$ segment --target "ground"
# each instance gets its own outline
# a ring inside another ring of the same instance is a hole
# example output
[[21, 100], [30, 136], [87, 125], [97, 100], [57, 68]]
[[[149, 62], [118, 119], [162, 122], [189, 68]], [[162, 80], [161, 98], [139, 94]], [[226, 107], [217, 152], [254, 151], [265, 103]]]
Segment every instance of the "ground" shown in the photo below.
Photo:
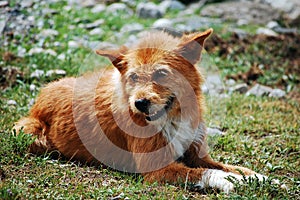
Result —
[[[37, 70], [41, 70], [45, 73], [50, 70], [57, 69], [64, 70], [67, 76], [76, 76], [84, 71], [88, 71], [91, 63], [99, 64], [105, 61], [98, 58], [94, 61], [88, 58], [94, 58], [93, 52], [86, 45], [79, 45], [79, 48], [70, 48], [70, 41], [80, 41], [88, 36], [90, 41], [105, 41], [114, 37], [126, 23], [138, 23], [148, 28], [156, 19], [141, 19], [134, 15], [124, 19], [122, 15], [107, 13], [91, 13], [90, 8], [70, 9], [65, 1], [53, 1], [54, 3], [39, 6], [34, 9], [32, 13], [25, 9], [20, 8], [15, 12], [27, 16], [34, 15], [37, 21], [41, 20], [44, 24], [42, 28], [34, 27], [19, 34], [7, 31], [1, 36], [0, 63], [0, 171], [0, 199], [94, 199], [98, 198], [109, 199], [293, 199], [300, 199], [300, 123], [299, 84], [300, 80], [299, 63], [299, 35], [294, 34], [271, 37], [253, 35], [251, 29], [256, 26], [238, 27], [251, 34], [245, 38], [239, 38], [229, 30], [230, 24], [216, 25], [214, 34], [208, 41], [204, 59], [210, 64], [215, 67], [225, 83], [227, 79], [234, 79], [238, 82], [246, 82], [250, 87], [257, 83], [285, 90], [288, 94], [283, 98], [278, 99], [266, 96], [258, 97], [235, 93], [226, 98], [216, 97], [207, 95], [208, 110], [205, 118], [209, 127], [217, 127], [226, 134], [219, 136], [210, 136], [209, 141], [211, 154], [214, 159], [226, 163], [244, 166], [271, 177], [263, 183], [259, 183], [254, 180], [236, 186], [236, 190], [228, 195], [212, 189], [200, 190], [189, 185], [161, 185], [144, 183], [142, 177], [138, 175], [127, 174], [100, 167], [71, 162], [61, 159], [56, 160], [51, 158], [51, 153], [39, 156], [28, 153], [27, 148], [32, 141], [30, 137], [22, 134], [18, 136], [11, 134], [13, 123], [27, 114], [34, 98], [38, 95], [40, 88], [50, 81], [59, 78], [59, 75], [49, 76], [44, 75], [36, 76], [31, 75]], [[106, 19], [101, 27], [104, 32], [100, 35], [89, 35], [89, 30], [80, 25], [92, 22], [100, 18]], [[27, 54], [31, 49], [40, 45], [44, 49], [51, 49], [57, 53]], [[54, 29], [58, 31], [57, 35], [44, 38], [38, 36], [42, 29]], [[254, 76], [250, 76], [247, 72], [252, 68], [258, 66], [263, 71]], [[37, 15], [46, 7], [57, 12], [52, 13]], [[165, 18], [173, 18], [179, 13], [174, 11], [166, 14]], [[10, 7], [14, 9], [18, 1], [10, 1]], [[281, 184], [271, 184], [271, 179], [278, 179]], [[27, 51], [24, 55], [19, 55], [23, 48]], [[58, 59], [60, 54], [65, 59]]]

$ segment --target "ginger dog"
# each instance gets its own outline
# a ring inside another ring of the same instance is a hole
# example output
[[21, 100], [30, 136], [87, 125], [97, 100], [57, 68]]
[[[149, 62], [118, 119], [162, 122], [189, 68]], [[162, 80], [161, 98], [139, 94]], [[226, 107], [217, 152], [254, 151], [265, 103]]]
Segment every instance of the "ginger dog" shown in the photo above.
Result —
[[174, 184], [187, 181], [201, 187], [211, 187], [227, 192], [234, 189], [233, 184], [227, 180], [227, 176], [234, 176], [238, 181], [242, 179], [241, 172], [248, 177], [255, 176], [262, 180], [263, 176], [247, 168], [229, 165], [213, 161], [207, 152], [206, 143], [206, 130], [203, 117], [204, 109], [204, 97], [201, 91], [201, 84], [205, 81], [195, 66], [200, 59], [203, 46], [206, 39], [212, 32], [212, 28], [203, 32], [184, 35], [180, 38], [176, 38], [164, 32], [153, 32], [148, 34], [135, 45], [130, 48], [123, 46], [116, 50], [97, 50], [96, 53], [110, 59], [113, 66], [98, 73], [93, 73], [76, 78], [65, 78], [49, 84], [41, 92], [28, 117], [22, 118], [15, 127], [18, 133], [22, 127], [24, 132], [36, 136], [36, 140], [30, 147], [30, 152], [41, 153], [48, 151], [58, 151], [66, 158], [89, 163], [94, 162], [127, 172], [141, 173], [146, 181]]

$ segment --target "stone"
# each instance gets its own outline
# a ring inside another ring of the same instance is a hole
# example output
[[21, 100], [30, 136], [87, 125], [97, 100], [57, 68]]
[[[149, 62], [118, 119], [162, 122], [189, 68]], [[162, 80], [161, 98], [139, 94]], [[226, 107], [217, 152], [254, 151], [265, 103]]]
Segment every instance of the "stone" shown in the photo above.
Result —
[[35, 91], [36, 89], [36, 85], [32, 84], [30, 84], [29, 88], [31, 92]]
[[1, 35], [4, 30], [6, 25], [6, 20], [0, 20], [0, 33]]
[[95, 28], [88, 33], [91, 35], [96, 35], [100, 36], [103, 35], [104, 31], [100, 28]]
[[114, 3], [112, 4], [108, 6], [107, 5], [106, 11], [110, 13], [115, 14], [118, 12], [124, 12], [128, 14], [129, 15], [133, 15], [133, 11], [129, 8], [128, 7], [126, 4], [122, 3]]
[[258, 97], [262, 96], [266, 96], [270, 94], [271, 93], [273, 89], [269, 87], [258, 84], [257, 84], [255, 85], [251, 88], [251, 89], [247, 91], [246, 96], [248, 96], [253, 95]]
[[93, 13], [100, 13], [104, 11], [105, 11], [106, 7], [104, 4], [98, 4], [92, 8], [91, 11]]
[[242, 84], [238, 84], [234, 86], [229, 88], [228, 90], [230, 94], [234, 92], [237, 92], [242, 94], [246, 93], [248, 89], [248, 85], [245, 83], [240, 83]]
[[224, 132], [223, 133], [220, 129], [216, 128], [212, 128], [208, 127], [207, 130], [207, 134], [211, 136], [220, 136], [225, 135]]
[[51, 29], [43, 29], [38, 35], [40, 36], [38, 37], [44, 37], [42, 38], [51, 37], [53, 38], [53, 37], [58, 35], [59, 34], [57, 30]]
[[33, 3], [34, 4], [33, 0], [22, 0], [20, 3], [21, 7], [25, 8], [32, 7]]
[[166, 1], [162, 1], [159, 5], [160, 11], [161, 9], [164, 13], [165, 12], [169, 10], [179, 10], [181, 11], [185, 9], [186, 7], [185, 5], [180, 2], [176, 0], [164, 0]]
[[56, 69], [52, 70], [48, 70], [46, 73], [47, 78], [48, 77], [55, 76], [65, 76], [66, 75], [66, 71], [61, 69]]
[[225, 81], [225, 84], [228, 86], [232, 86], [236, 84], [236, 81], [233, 79], [229, 79]]
[[144, 3], [142, 2], [137, 5], [136, 13], [137, 12], [138, 17], [143, 18], [159, 18], [163, 17], [164, 13], [164, 12], [160, 10], [159, 6], [151, 2]]
[[273, 29], [281, 26], [278, 24], [279, 23], [275, 21], [271, 21], [267, 23], [266, 27], [269, 29], [272, 29], [275, 30]]
[[38, 47], [33, 47], [35, 48], [30, 49], [28, 53], [28, 55], [30, 55], [44, 53], [54, 56], [58, 55], [57, 54], [54, 50], [50, 49], [46, 49], [46, 50], [42, 48]]
[[7, 1], [0, 1], [0, 8], [5, 7], [9, 5], [9, 2]]
[[205, 27], [210, 27], [217, 24], [221, 24], [223, 21], [220, 19], [196, 16], [197, 15], [193, 15], [193, 16], [186, 17], [182, 17], [178, 18], [172, 20], [174, 24], [178, 24], [179, 23], [184, 24], [189, 31], [199, 31], [199, 29], [203, 29]]
[[84, 28], [89, 29], [97, 28], [104, 23], [104, 19], [99, 19], [91, 23], [89, 23], [84, 25]]
[[60, 60], [64, 61], [66, 59], [66, 55], [63, 53], [60, 54], [60, 56], [59, 54], [57, 58]]
[[242, 40], [248, 37], [249, 35], [250, 34], [245, 31], [240, 29], [233, 29], [232, 31], [236, 37], [240, 40]]
[[173, 22], [169, 19], [162, 18], [157, 20], [153, 23], [153, 27], [156, 28], [172, 28], [173, 24]]
[[33, 78], [37, 78], [38, 79], [42, 77], [43, 75], [44, 77], [44, 73], [45, 74], [43, 70], [40, 70], [39, 69], [35, 70], [35, 71], [31, 73], [30, 77]]
[[22, 58], [25, 57], [26, 51], [26, 49], [21, 46], [18, 46], [17, 51], [17, 56]]
[[261, 27], [257, 29], [256, 34], [260, 34], [270, 36], [276, 37], [279, 35], [274, 31], [270, 29], [266, 28], [264, 28]]
[[18, 103], [14, 100], [8, 100], [7, 103], [7, 105], [12, 106], [16, 106], [17, 104]]
[[80, 47], [80, 44], [78, 42], [74, 41], [69, 41], [68, 43], [68, 47], [74, 49]]
[[239, 25], [243, 24], [247, 24], [251, 23], [264, 25], [270, 21], [280, 19], [280, 13], [273, 9], [270, 9], [270, 6], [262, 3], [251, 1], [224, 1], [226, 2], [211, 4], [206, 6], [200, 11], [201, 16], [215, 17], [220, 18], [227, 20], [239, 22]]
[[286, 92], [284, 90], [278, 89], [274, 89], [270, 92], [269, 97], [280, 98], [284, 98], [286, 96]]
[[120, 32], [123, 33], [133, 33], [138, 32], [144, 29], [144, 26], [141, 24], [137, 23], [133, 23], [131, 24], [126, 24], [121, 28]]

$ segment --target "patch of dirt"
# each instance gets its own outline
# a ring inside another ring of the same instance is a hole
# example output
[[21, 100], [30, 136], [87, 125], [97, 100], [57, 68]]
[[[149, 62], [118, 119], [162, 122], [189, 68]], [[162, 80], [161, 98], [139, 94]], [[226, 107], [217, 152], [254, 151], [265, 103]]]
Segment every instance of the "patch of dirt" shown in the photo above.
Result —
[[2, 89], [2, 90], [8, 87], [10, 87], [16, 84], [17, 80], [23, 80], [24, 76], [23, 72], [20, 71], [17, 67], [11, 66], [4, 67], [0, 66], [0, 89]]
[[257, 80], [258, 78], [264, 74], [262, 69], [260, 69], [258, 64], [255, 64], [251, 66], [251, 67], [248, 71], [244, 73], [240, 72], [236, 74], [232, 75], [230, 75], [226, 76], [226, 79], [242, 80], [248, 84], [252, 83], [252, 82]]

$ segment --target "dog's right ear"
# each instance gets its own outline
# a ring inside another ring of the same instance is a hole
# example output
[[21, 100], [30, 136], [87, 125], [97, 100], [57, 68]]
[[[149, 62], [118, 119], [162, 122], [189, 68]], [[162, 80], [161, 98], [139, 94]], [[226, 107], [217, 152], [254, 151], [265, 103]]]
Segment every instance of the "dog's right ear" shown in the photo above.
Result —
[[111, 63], [121, 72], [124, 70], [126, 66], [124, 60], [123, 61], [124, 55], [127, 51], [128, 50], [126, 46], [122, 46], [117, 50], [96, 50], [95, 52], [99, 55], [104, 56], [110, 59]]

